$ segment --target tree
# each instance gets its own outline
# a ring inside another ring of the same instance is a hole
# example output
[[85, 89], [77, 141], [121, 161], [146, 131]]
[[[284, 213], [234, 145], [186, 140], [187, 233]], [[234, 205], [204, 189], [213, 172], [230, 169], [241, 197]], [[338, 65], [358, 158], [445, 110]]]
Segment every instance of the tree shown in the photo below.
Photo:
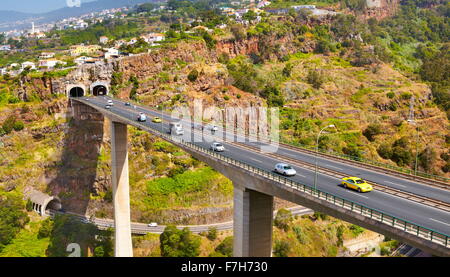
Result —
[[10, 193], [6, 194], [0, 192], [0, 252], [6, 245], [10, 243], [25, 225], [29, 222], [29, 218], [27, 214], [24, 210], [25, 208], [25, 204], [21, 197], [17, 195]]
[[221, 254], [226, 257], [232, 257], [233, 255], [233, 236], [227, 236], [215, 249], [215, 251]]
[[208, 230], [207, 237], [209, 240], [214, 241], [217, 237], [217, 228], [215, 227], [210, 227]]
[[274, 225], [278, 228], [284, 230], [285, 232], [289, 230], [289, 225], [292, 221], [293, 219], [291, 211], [290, 211], [286, 209], [281, 209], [279, 210], [278, 210], [277, 214], [274, 220]]
[[53, 220], [50, 218], [46, 218], [42, 223], [40, 228], [38, 232], [38, 237], [39, 239], [44, 238], [50, 237], [53, 227]]
[[66, 257], [70, 254], [67, 251], [67, 246], [74, 243], [78, 244], [81, 250], [80, 255], [87, 258], [88, 252], [88, 248], [94, 249], [96, 246], [96, 237], [99, 233], [99, 231], [95, 225], [90, 223], [83, 223], [77, 218], [67, 214], [64, 215], [56, 215], [53, 221], [53, 228], [50, 237], [50, 242], [46, 252], [47, 256], [52, 257]]
[[161, 255], [164, 257], [197, 257], [200, 253], [199, 249], [200, 245], [200, 238], [197, 236], [192, 234], [188, 228], [185, 228], [182, 230], [177, 229], [174, 225], [170, 225], [165, 228], [164, 232], [160, 236], [160, 243]]
[[382, 157], [384, 159], [391, 159], [392, 155], [392, 148], [389, 144], [385, 143], [383, 143], [378, 147], [377, 151], [381, 158]]
[[307, 78], [307, 82], [312, 85], [315, 89], [319, 89], [322, 85], [324, 82], [324, 78], [322, 74], [316, 70], [310, 70], [308, 73]]
[[403, 166], [410, 165], [413, 159], [412, 153], [408, 149], [398, 146], [396, 146], [392, 148], [392, 155], [391, 160], [392, 160], [398, 164], [396, 165]]

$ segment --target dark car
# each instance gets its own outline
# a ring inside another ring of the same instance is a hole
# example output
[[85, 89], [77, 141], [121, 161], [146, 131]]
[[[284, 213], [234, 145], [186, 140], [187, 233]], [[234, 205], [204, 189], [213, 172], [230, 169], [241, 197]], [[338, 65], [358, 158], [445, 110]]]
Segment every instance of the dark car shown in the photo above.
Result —
[[126, 101], [125, 106], [131, 106], [131, 105], [128, 101], [127, 103]]

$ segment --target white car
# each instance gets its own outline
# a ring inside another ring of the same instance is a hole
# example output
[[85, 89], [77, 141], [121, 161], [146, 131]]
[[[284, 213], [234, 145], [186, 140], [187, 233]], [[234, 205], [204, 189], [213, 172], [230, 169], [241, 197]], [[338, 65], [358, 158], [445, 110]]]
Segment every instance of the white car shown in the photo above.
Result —
[[287, 176], [295, 176], [296, 174], [296, 170], [291, 166], [285, 163], [280, 163], [276, 164], [274, 171], [280, 174]]
[[215, 126], [211, 126], [210, 129], [210, 130], [216, 132], [214, 131], [218, 131], [218, 126], [214, 125]]
[[111, 109], [111, 105], [107, 104], [105, 107], [105, 109]]
[[212, 151], [221, 152], [225, 151], [225, 150], [224, 146], [221, 143], [215, 142], [210, 146], [210, 148]]
[[113, 106], [114, 104], [112, 100], [110, 98], [107, 102], [108, 105]]
[[151, 223], [150, 224], [149, 222], [148, 227], [156, 227], [159, 225], [157, 223], [153, 222]]
[[141, 122], [145, 122], [147, 119], [147, 118], [145, 114], [141, 112], [142, 113], [139, 113], [137, 120], [137, 121]]

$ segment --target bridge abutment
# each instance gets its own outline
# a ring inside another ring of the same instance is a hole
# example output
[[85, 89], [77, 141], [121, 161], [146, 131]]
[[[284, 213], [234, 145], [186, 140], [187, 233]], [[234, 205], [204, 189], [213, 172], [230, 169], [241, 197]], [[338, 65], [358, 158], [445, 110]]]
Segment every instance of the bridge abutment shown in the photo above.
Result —
[[233, 253], [233, 257], [270, 257], [272, 253], [272, 240], [273, 218], [273, 196], [268, 195], [236, 185], [234, 185], [234, 217], [233, 230], [234, 234]]
[[129, 181], [128, 153], [127, 144], [127, 126], [128, 125], [116, 122], [111, 122], [111, 136], [112, 170], [113, 200], [115, 225], [115, 257], [132, 257], [133, 253], [131, 233], [130, 206]]

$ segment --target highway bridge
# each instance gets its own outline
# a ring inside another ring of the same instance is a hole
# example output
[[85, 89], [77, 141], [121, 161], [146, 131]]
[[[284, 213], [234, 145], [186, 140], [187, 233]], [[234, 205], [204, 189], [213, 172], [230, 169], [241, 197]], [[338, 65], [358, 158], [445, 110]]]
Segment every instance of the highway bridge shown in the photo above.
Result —
[[[412, 178], [408, 175], [370, 165], [346, 161], [323, 155], [318, 158], [318, 175], [317, 188], [313, 189], [314, 181], [314, 152], [281, 144], [275, 153], [263, 153], [259, 150], [261, 146], [268, 146], [268, 142], [260, 141], [256, 142], [241, 134], [236, 134], [235, 130], [227, 130], [213, 134], [199, 128], [200, 123], [191, 124], [190, 119], [183, 119], [185, 134], [179, 137], [168, 135], [169, 121], [180, 120], [157, 110], [135, 105], [127, 106], [124, 101], [104, 96], [95, 97], [71, 97], [71, 104], [75, 119], [89, 119], [89, 114], [100, 114], [111, 121], [113, 200], [115, 211], [116, 256], [132, 256], [128, 177], [127, 125], [132, 125], [174, 144], [198, 159], [208, 164], [231, 180], [234, 186], [234, 256], [270, 256], [272, 251], [273, 197], [277, 197], [358, 225], [401, 241], [435, 255], [450, 256], [450, 185], [444, 180], [432, 180], [425, 178]], [[351, 175], [364, 178], [374, 185], [375, 191], [363, 194], [340, 187], [340, 178]], [[297, 172], [296, 176], [286, 177], [278, 175], [273, 172], [274, 165], [279, 162], [289, 162]], [[231, 139], [223, 141], [226, 151], [219, 153], [209, 150], [212, 139], [220, 140], [219, 133]], [[149, 118], [146, 123], [136, 121], [139, 112], [144, 112]], [[153, 123], [150, 119], [154, 116], [162, 118], [164, 123]], [[107, 100], [113, 100], [114, 105], [106, 109]]]

